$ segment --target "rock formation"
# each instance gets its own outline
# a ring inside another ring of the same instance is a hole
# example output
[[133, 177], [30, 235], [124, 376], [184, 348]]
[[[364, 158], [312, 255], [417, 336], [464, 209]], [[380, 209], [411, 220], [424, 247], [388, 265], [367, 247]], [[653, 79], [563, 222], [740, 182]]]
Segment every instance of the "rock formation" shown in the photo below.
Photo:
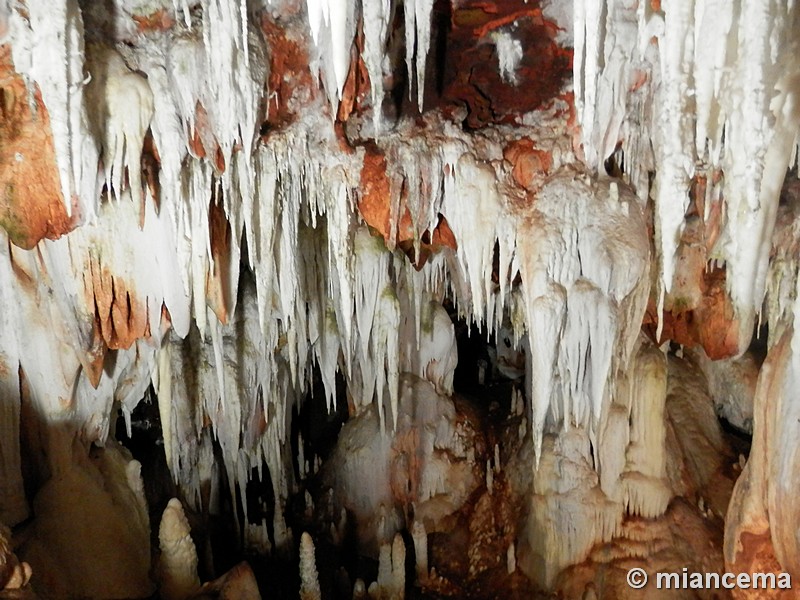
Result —
[[[0, 585], [26, 586], [44, 598], [145, 598], [156, 589], [151, 563], [164, 598], [255, 596], [266, 582], [293, 597], [401, 597], [414, 586], [436, 597], [636, 598], [624, 579], [627, 570], [800, 574], [796, 441], [800, 435], [800, 339], [798, 134], [800, 130], [800, 10], [794, 0], [438, 0], [0, 0], [0, 524]], [[736, 590], [735, 597], [762, 597], [759, 590]]]

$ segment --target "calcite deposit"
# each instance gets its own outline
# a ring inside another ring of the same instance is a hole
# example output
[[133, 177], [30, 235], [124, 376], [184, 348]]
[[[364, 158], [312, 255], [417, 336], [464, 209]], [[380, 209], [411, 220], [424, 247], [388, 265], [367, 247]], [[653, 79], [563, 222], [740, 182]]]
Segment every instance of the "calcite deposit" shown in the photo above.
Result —
[[[760, 570], [800, 578], [798, 466], [800, 349], [798, 133], [800, 129], [800, 8], [794, 0], [55, 0], [0, 0], [0, 524], [0, 597], [83, 598], [404, 598], [637, 598], [624, 579], [628, 569], [748, 573]], [[762, 589], [739, 589], [733, 598], [769, 598]]]

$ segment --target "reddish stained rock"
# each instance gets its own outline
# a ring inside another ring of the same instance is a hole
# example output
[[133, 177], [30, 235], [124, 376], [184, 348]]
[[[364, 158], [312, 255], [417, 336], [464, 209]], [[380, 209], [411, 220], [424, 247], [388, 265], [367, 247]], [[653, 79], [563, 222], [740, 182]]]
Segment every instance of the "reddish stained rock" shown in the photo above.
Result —
[[[386, 173], [386, 159], [382, 152], [373, 145], [367, 145], [365, 151], [361, 173], [360, 198], [358, 204], [358, 209], [363, 219], [375, 232], [383, 237], [388, 247], [393, 247], [393, 242], [406, 253], [417, 268], [421, 268], [432, 254], [446, 247], [457, 250], [457, 241], [444, 216], [440, 214], [436, 227], [431, 231], [427, 230], [421, 233], [419, 240], [415, 240], [416, 236], [411, 215], [405, 203], [405, 192], [401, 193], [399, 208], [401, 215], [397, 223], [397, 231], [392, 233], [391, 226], [392, 207], [390, 202], [391, 194], [391, 184]], [[418, 241], [420, 255], [416, 255], [415, 241]]]
[[[726, 268], [713, 268], [708, 259], [709, 253], [718, 239], [721, 225], [721, 198], [714, 199], [707, 211], [705, 205], [707, 177], [699, 174], [693, 179], [690, 191], [690, 205], [687, 211], [680, 243], [676, 253], [677, 266], [671, 291], [665, 299], [663, 317], [664, 323], [661, 339], [656, 340], [658, 321], [657, 300], [651, 297], [643, 323], [644, 331], [655, 341], [659, 343], [669, 339], [688, 347], [699, 345], [703, 347], [708, 357], [715, 360], [739, 355], [739, 333], [740, 324], [726, 288]], [[712, 184], [719, 183], [721, 172], [714, 172], [710, 174]]]
[[446, 219], [443, 215], [440, 215], [437, 227], [434, 229], [430, 245], [436, 250], [440, 249], [442, 247], [447, 247], [456, 250], [458, 249], [457, 241]]
[[[261, 27], [268, 45], [268, 54], [270, 61], [270, 73], [267, 87], [269, 94], [265, 99], [264, 111], [267, 124], [271, 127], [279, 127], [294, 121], [296, 109], [306, 105], [318, 92], [314, 77], [309, 69], [309, 58], [307, 50], [309, 40], [296, 34], [295, 29], [283, 23], [278, 23], [265, 13], [261, 22]], [[295, 7], [295, 12], [290, 15], [284, 14], [283, 19], [303, 19], [299, 1]], [[292, 8], [286, 3], [285, 10]], [[306, 31], [303, 26], [299, 31]]]
[[[160, 209], [160, 184], [159, 180], [160, 166], [160, 157], [151, 132], [149, 130], [145, 136], [141, 160], [142, 178], [146, 185], [155, 204], [156, 214]], [[140, 226], [143, 227], [144, 219], [144, 204], [143, 202]]]
[[64, 206], [48, 114], [38, 89], [33, 93], [36, 112], [32, 113], [29, 102], [29, 93], [21, 76], [14, 71], [8, 46], [0, 46], [0, 226], [5, 230], [13, 243], [29, 250], [43, 238], [56, 239], [73, 228], [75, 222], [68, 217]]
[[[544, 18], [538, 1], [510, 0], [503, 3], [468, 0], [451, 9], [450, 26], [443, 52], [438, 57], [443, 63], [441, 69], [440, 96], [433, 81], [426, 91], [426, 106], [441, 106], [464, 105], [468, 108], [467, 125], [472, 128], [478, 128], [488, 123], [513, 121], [515, 116], [545, 105], [560, 94], [564, 83], [572, 76], [572, 50], [558, 46], [555, 39], [559, 27]], [[501, 29], [510, 32], [514, 39], [519, 41], [523, 54], [515, 73], [517, 80], [516, 84], [508, 83], [501, 78], [497, 52], [491, 34]], [[434, 50], [428, 64], [436, 60]]]
[[690, 308], [674, 305], [671, 310], [664, 310], [662, 335], [657, 340], [658, 315], [656, 299], [651, 298], [643, 320], [643, 331], [659, 345], [668, 339], [687, 347], [702, 346], [708, 357], [714, 360], [736, 356], [739, 352], [739, 322], [736, 317], [733, 305], [727, 293], [725, 284], [726, 276], [725, 269], [715, 269], [703, 274], [702, 295], [698, 307]]
[[231, 239], [232, 235], [230, 225], [227, 219], [222, 202], [221, 196], [216, 202], [212, 197], [209, 209], [209, 232], [211, 249], [213, 260], [213, 266], [206, 275], [206, 294], [209, 305], [221, 323], [228, 323], [229, 310], [232, 305], [231, 291], [228, 285], [230, 278]]
[[367, 224], [381, 234], [388, 243], [391, 239], [391, 187], [389, 179], [386, 173], [387, 164], [384, 154], [374, 146], [370, 145], [365, 148], [364, 160], [361, 171], [360, 197], [358, 203], [358, 209]]
[[392, 246], [392, 241], [399, 243], [405, 240], [413, 240], [414, 232], [411, 216], [405, 204], [405, 194], [401, 193], [400, 209], [402, 214], [397, 223], [397, 231], [393, 233], [391, 229], [392, 208], [391, 203], [391, 184], [386, 173], [387, 164], [384, 154], [373, 145], [367, 145], [365, 149], [364, 160], [362, 165], [360, 190], [361, 194], [358, 204], [358, 209], [366, 223], [383, 236], [389, 246]]
[[141, 302], [133, 289], [121, 278], [112, 274], [108, 268], [101, 265], [98, 258], [92, 256], [86, 269], [90, 285], [87, 290], [95, 307], [96, 329], [95, 338], [98, 330], [106, 347], [110, 349], [128, 349], [138, 339], [150, 336], [150, 328], [146, 303]]
[[94, 325], [92, 331], [92, 340], [90, 348], [79, 358], [83, 369], [92, 386], [95, 388], [99, 385], [102, 374], [106, 352], [108, 348], [103, 337], [99, 316], [96, 311]]
[[199, 158], [214, 157], [213, 164], [217, 173], [223, 173], [226, 168], [223, 154], [218, 141], [211, 129], [207, 112], [203, 105], [198, 101], [196, 105], [194, 127], [191, 138], [187, 142], [187, 146], [192, 156]]
[[549, 173], [552, 163], [552, 156], [548, 152], [536, 148], [534, 142], [526, 137], [509, 143], [504, 150], [504, 158], [512, 164], [512, 177], [517, 184], [529, 191], [535, 191], [539, 189], [544, 179]]
[[337, 114], [337, 121], [342, 122], [347, 121], [351, 113], [362, 109], [371, 89], [368, 72], [364, 61], [362, 57], [364, 45], [364, 39], [362, 26], [360, 26], [351, 51], [350, 67], [343, 91]]
[[139, 33], [145, 33], [151, 31], [164, 31], [172, 28], [175, 22], [170, 12], [166, 8], [162, 8], [148, 15], [133, 15], [132, 19], [136, 22]]
[[[771, 538], [770, 529], [764, 533], [756, 534], [745, 531], [740, 536], [741, 549], [736, 556], [736, 562], [732, 564], [726, 564], [726, 571], [734, 573], [770, 573], [774, 574], [777, 582], [778, 576], [784, 571], [776, 558]], [[731, 596], [738, 600], [755, 600], [781, 598], [797, 598], [797, 592], [790, 590], [768, 589], [734, 589]], [[793, 588], [797, 584], [793, 582]]]
[[[656, 590], [654, 576], [656, 572], [679, 573], [686, 567], [688, 572], [721, 573], [725, 571], [720, 543], [719, 521], [703, 517], [697, 507], [683, 498], [675, 498], [665, 514], [655, 519], [646, 519], [639, 517], [627, 517], [612, 540], [595, 546], [587, 559], [581, 563], [567, 568], [558, 576], [555, 586], [559, 598], [612, 598], [616, 600], [638, 600], [643, 598], [720, 600], [730, 598], [728, 590], [692, 590], [691, 595], [682, 591]], [[652, 578], [644, 591], [631, 588], [626, 579], [628, 569], [643, 568]], [[595, 595], [583, 594], [591, 589]]]

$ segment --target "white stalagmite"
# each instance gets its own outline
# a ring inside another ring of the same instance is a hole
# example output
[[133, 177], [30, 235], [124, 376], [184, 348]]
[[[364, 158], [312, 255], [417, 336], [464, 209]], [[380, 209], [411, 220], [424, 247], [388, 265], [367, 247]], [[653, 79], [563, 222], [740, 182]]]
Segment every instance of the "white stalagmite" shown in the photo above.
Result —
[[404, 600], [405, 594], [405, 571], [406, 549], [403, 538], [398, 531], [393, 538], [391, 554], [392, 567], [391, 588], [388, 596], [388, 600]]
[[506, 565], [507, 573], [510, 574], [514, 573], [516, 570], [516, 561], [515, 546], [513, 542], [508, 546], [506, 557]]
[[475, 441], [475, 431], [458, 424], [456, 410], [452, 399], [438, 395], [431, 383], [409, 374], [404, 374], [400, 381], [400, 396], [397, 430], [381, 433], [374, 405], [348, 421], [340, 432], [338, 444], [319, 473], [323, 486], [333, 488], [336, 507], [345, 507], [358, 534], [359, 546], [366, 555], [378, 556], [382, 545], [392, 539], [393, 534], [403, 528], [403, 512], [397, 509], [398, 503], [410, 510], [413, 503], [414, 518], [419, 522], [441, 518], [458, 510], [480, 483], [468, 458], [468, 450]]
[[306, 531], [302, 533], [300, 545], [300, 577], [301, 581], [300, 594], [300, 600], [321, 600], [321, 593], [316, 564], [314, 543], [311, 537]]
[[392, 546], [390, 542], [385, 542], [380, 547], [377, 579], [374, 583], [375, 587], [374, 592], [372, 584], [370, 587], [370, 598], [377, 600], [390, 600], [390, 596], [393, 584]]
[[197, 573], [198, 559], [196, 549], [190, 535], [190, 528], [179, 499], [173, 498], [169, 502], [163, 513], [159, 531], [160, 555], [158, 569], [159, 595], [166, 600], [184, 600], [199, 589], [200, 581]]
[[357, 579], [354, 585], [353, 592], [352, 600], [366, 600], [368, 597], [367, 591], [365, 583], [362, 579]]
[[626, 455], [625, 473], [621, 476], [624, 492], [624, 503], [629, 514], [652, 518], [657, 517], [664, 513], [672, 495], [666, 480], [665, 409], [667, 378], [665, 356], [658, 349], [645, 347], [637, 356], [634, 364], [630, 395], [630, 437]]
[[427, 580], [429, 574], [428, 563], [428, 544], [427, 533], [423, 522], [416, 519], [412, 525], [411, 534], [414, 545], [416, 564], [416, 573], [418, 581], [423, 582]]

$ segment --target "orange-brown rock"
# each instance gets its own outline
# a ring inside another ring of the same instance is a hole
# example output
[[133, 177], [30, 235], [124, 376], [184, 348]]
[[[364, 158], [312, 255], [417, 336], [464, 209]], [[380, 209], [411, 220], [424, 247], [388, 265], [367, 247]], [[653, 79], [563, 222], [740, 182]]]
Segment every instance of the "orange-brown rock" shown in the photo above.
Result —
[[739, 325], [732, 302], [727, 292], [725, 283], [726, 275], [725, 269], [715, 269], [702, 275], [702, 295], [696, 308], [688, 308], [677, 303], [670, 308], [666, 308], [662, 314], [663, 328], [661, 337], [656, 339], [658, 320], [657, 302], [651, 297], [643, 322], [643, 328], [646, 334], [659, 344], [669, 339], [687, 347], [702, 346], [708, 357], [715, 360], [735, 356], [739, 353]]
[[91, 291], [96, 313], [96, 325], [106, 346], [111, 349], [127, 349], [138, 339], [149, 336], [150, 326], [148, 320], [146, 303], [141, 301], [134, 290], [121, 277], [116, 276], [100, 263], [99, 257], [92, 257], [87, 265], [85, 277], [89, 278], [87, 289]]
[[198, 158], [214, 157], [213, 163], [218, 173], [223, 173], [226, 167], [224, 159], [219, 143], [211, 129], [207, 111], [199, 101], [196, 106], [194, 128], [192, 133], [192, 137], [188, 140], [188, 147], [192, 155]]
[[143, 33], [151, 31], [163, 31], [172, 28], [175, 22], [168, 9], [162, 8], [148, 15], [133, 15], [132, 19], [136, 22], [139, 32]]
[[206, 283], [206, 295], [209, 305], [221, 323], [228, 323], [229, 310], [232, 305], [231, 291], [228, 284], [230, 280], [231, 235], [231, 229], [220, 198], [216, 203], [212, 198], [209, 209], [209, 232], [213, 265], [207, 274]]
[[367, 68], [362, 56], [364, 43], [363, 31], [360, 26], [352, 48], [350, 67], [343, 91], [337, 114], [337, 121], [345, 122], [353, 111], [361, 108], [371, 88]]
[[[743, 549], [737, 555], [736, 563], [725, 566], [727, 570], [733, 573], [757, 573], [774, 574], [776, 579], [783, 571], [776, 558], [769, 530], [762, 534], [742, 533], [740, 540]], [[799, 593], [795, 590], [765, 589], [734, 589], [731, 596], [738, 600], [764, 600], [797, 598]]]
[[[142, 178], [146, 185], [155, 204], [157, 214], [160, 209], [160, 184], [159, 180], [160, 166], [160, 157], [151, 132], [149, 130], [145, 137], [141, 160]], [[144, 218], [144, 205], [143, 203], [140, 224], [140, 228], [143, 228]]]
[[795, 583], [794, 595], [768, 596], [753, 590], [737, 594], [738, 598], [797, 597], [796, 582], [800, 574], [800, 563], [796, 530], [800, 510], [796, 498], [796, 479], [798, 456], [792, 445], [796, 438], [797, 421], [787, 408], [797, 395], [791, 384], [795, 381], [792, 345], [793, 331], [791, 327], [782, 333], [770, 348], [766, 359], [761, 368], [754, 401], [752, 445], [748, 459], [734, 489], [728, 508], [725, 525], [725, 557], [728, 570], [732, 572], [790, 573]]
[[[710, 359], [719, 359], [734, 356], [740, 353], [740, 326], [731, 300], [726, 290], [726, 268], [715, 268], [709, 261], [709, 255], [719, 235], [721, 224], [721, 199], [712, 199], [712, 204], [706, 208], [706, 189], [709, 184], [707, 175], [698, 174], [694, 177], [690, 190], [690, 205], [686, 214], [684, 227], [676, 254], [676, 267], [671, 289], [664, 300], [663, 331], [659, 343], [669, 339], [688, 347], [702, 346]], [[658, 323], [657, 300], [651, 297], [644, 320], [644, 330], [654, 341]], [[720, 172], [714, 172], [710, 174], [712, 184], [717, 184], [721, 176]]]
[[108, 348], [102, 334], [100, 319], [96, 312], [94, 326], [92, 330], [92, 340], [90, 348], [85, 353], [85, 355], [80, 357], [83, 369], [92, 386], [96, 389], [99, 384], [102, 374], [106, 352]]
[[14, 244], [27, 249], [31, 248], [44, 238], [55, 239], [72, 229], [73, 224], [64, 206], [48, 114], [37, 87], [34, 93], [33, 101], [35, 112], [31, 110], [28, 90], [21, 76], [14, 71], [8, 46], [0, 46], [0, 224]]
[[392, 232], [391, 222], [392, 218], [392, 195], [391, 183], [386, 172], [387, 164], [385, 157], [382, 152], [373, 146], [367, 146], [361, 172], [361, 196], [358, 203], [358, 209], [366, 223], [382, 235], [390, 247], [393, 241], [398, 244], [404, 241], [411, 241], [415, 238], [413, 223], [410, 213], [405, 203], [406, 194], [402, 192], [398, 208], [400, 216], [397, 220], [396, 231]]
[[[269, 93], [265, 100], [264, 112], [266, 116], [266, 125], [270, 127], [279, 127], [293, 121], [296, 111], [309, 101], [318, 93], [314, 77], [309, 69], [309, 59], [307, 51], [308, 40], [303, 36], [296, 35], [295, 29], [272, 19], [269, 15], [265, 14], [261, 22], [261, 27], [269, 48], [270, 72], [267, 88]], [[283, 18], [298, 19], [304, 18], [300, 11], [300, 3], [298, 2], [293, 13]], [[286, 11], [291, 8], [287, 2]]]
[[405, 203], [405, 193], [401, 193], [398, 208], [401, 216], [397, 220], [396, 231], [392, 231], [392, 220], [391, 183], [386, 173], [386, 158], [375, 146], [367, 146], [361, 172], [360, 198], [358, 204], [359, 212], [366, 223], [374, 230], [383, 237], [389, 247], [395, 245], [408, 254], [411, 261], [417, 268], [421, 268], [432, 254], [446, 248], [457, 249], [457, 241], [445, 217], [441, 214], [433, 231], [427, 230], [420, 233], [418, 238], [410, 212]]
[[197, 593], [191, 596], [191, 600], [210, 600], [214, 599], [223, 600], [261, 600], [255, 576], [248, 563], [242, 562], [235, 566], [222, 576], [215, 580], [204, 584]]
[[391, 221], [391, 195], [390, 182], [386, 172], [387, 163], [384, 155], [376, 148], [367, 146], [365, 150], [360, 179], [360, 197], [358, 201], [358, 210], [367, 224], [378, 232], [388, 241], [390, 237]]
[[504, 150], [504, 158], [512, 164], [512, 177], [517, 184], [529, 191], [536, 191], [549, 173], [552, 163], [552, 157], [548, 152], [536, 148], [534, 142], [527, 138], [512, 141]]
[[[720, 543], [720, 522], [703, 518], [698, 509], [681, 498], [673, 501], [663, 516], [653, 520], [636, 517], [628, 518], [612, 541], [595, 547], [587, 560], [566, 570], [559, 576], [555, 586], [562, 598], [612, 598], [616, 600], [651, 598], [682, 600], [689, 598], [713, 600], [731, 598], [727, 589], [693, 590], [676, 589], [669, 590], [656, 588], [655, 573], [681, 573], [684, 567], [691, 573], [721, 573], [725, 570]], [[643, 590], [632, 589], [626, 579], [628, 569], [642, 568], [649, 574], [649, 581]], [[590, 588], [595, 595], [583, 595]]]

